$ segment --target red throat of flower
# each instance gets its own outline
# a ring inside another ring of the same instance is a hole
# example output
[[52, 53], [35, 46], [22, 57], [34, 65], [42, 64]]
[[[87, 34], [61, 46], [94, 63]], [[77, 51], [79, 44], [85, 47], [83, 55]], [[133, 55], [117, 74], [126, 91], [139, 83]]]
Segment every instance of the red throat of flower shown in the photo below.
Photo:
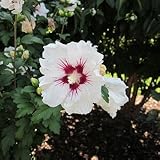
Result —
[[61, 70], [63, 71], [64, 75], [62, 78], [60, 78], [57, 80], [59, 84], [68, 84], [72, 92], [76, 91], [76, 93], [79, 88], [79, 86], [88, 82], [89, 82], [88, 75], [88, 73], [84, 73], [84, 70], [86, 61], [82, 61], [82, 59], [80, 59], [80, 61], [74, 66], [70, 64], [69, 64], [67, 60], [60, 60], [61, 63], [59, 65]]

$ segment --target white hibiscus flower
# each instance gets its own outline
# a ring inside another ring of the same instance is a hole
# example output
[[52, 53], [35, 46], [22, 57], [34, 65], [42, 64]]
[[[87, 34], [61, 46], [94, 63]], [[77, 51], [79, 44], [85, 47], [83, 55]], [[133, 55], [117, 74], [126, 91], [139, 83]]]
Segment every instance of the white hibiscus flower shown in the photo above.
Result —
[[93, 103], [97, 103], [101, 98], [101, 88], [104, 84], [103, 77], [99, 73], [99, 66], [102, 62], [103, 56], [102, 54], [98, 53], [96, 47], [89, 42], [80, 41], [79, 43], [73, 42], [66, 44], [66, 45], [56, 41], [55, 44], [49, 44], [45, 47], [42, 55], [44, 59], [40, 59], [40, 63], [41, 67], [40, 70], [43, 75], [39, 80], [40, 82], [40, 86], [43, 90], [42, 92], [43, 102], [51, 107], [55, 107], [61, 104], [68, 114], [76, 113], [81, 114], [86, 114], [90, 112], [93, 107]]
[[120, 80], [122, 79], [116, 78], [109, 78], [105, 77], [104, 76], [105, 86], [108, 90], [109, 96], [109, 103], [107, 103], [102, 97], [101, 100], [98, 104], [106, 111], [112, 116], [113, 119], [116, 115], [117, 113], [118, 112], [116, 111], [120, 109], [120, 106], [122, 106], [129, 100], [126, 94], [126, 91], [127, 87], [123, 81]]
[[39, 4], [35, 7], [34, 17], [35, 16], [36, 18], [37, 15], [47, 17], [47, 14], [49, 11], [46, 7], [44, 3], [43, 2]]
[[0, 5], [1, 7], [7, 9], [11, 10], [13, 14], [17, 14], [22, 12], [22, 8], [24, 3], [24, 0], [1, 0]]

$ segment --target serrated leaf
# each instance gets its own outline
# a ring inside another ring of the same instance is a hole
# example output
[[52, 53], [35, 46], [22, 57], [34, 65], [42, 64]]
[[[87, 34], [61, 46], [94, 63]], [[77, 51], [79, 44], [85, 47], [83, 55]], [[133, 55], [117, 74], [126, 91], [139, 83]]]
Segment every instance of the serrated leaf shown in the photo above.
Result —
[[26, 103], [30, 101], [29, 97], [27, 97], [23, 95], [16, 95], [18, 96], [14, 96], [14, 98], [13, 102], [17, 104], [21, 104]]
[[32, 114], [34, 110], [34, 106], [30, 103], [23, 103], [25, 104], [20, 104], [16, 107], [19, 108], [16, 113], [16, 118], [18, 118], [22, 117], [26, 115]]
[[44, 121], [50, 119], [51, 116], [53, 116], [59, 119], [61, 114], [60, 113], [61, 107], [59, 106], [52, 108], [45, 105], [41, 106], [33, 113], [32, 118], [33, 123], [36, 123], [42, 120]]
[[108, 103], [109, 103], [109, 98], [108, 89], [104, 86], [102, 86], [101, 89], [102, 98]]
[[42, 98], [38, 96], [39, 97], [35, 97], [34, 100], [34, 102], [39, 106], [41, 106], [45, 104], [42, 102]]
[[45, 121], [42, 121], [42, 125], [43, 123], [44, 127], [49, 128], [50, 131], [55, 133], [56, 134], [60, 134], [60, 130], [61, 126], [60, 117], [59, 118], [57, 117], [52, 116], [51, 118]]
[[52, 114], [52, 108], [48, 107], [46, 107], [45, 105], [40, 107], [33, 113], [32, 119], [33, 123], [36, 123], [40, 121], [41, 120], [46, 120], [50, 118]]
[[29, 94], [24, 92], [23, 94], [22, 91], [24, 88], [18, 88], [17, 87], [16, 92], [15, 91], [13, 95], [12, 93], [13, 102], [17, 104], [21, 104], [28, 103], [30, 102], [31, 98]]

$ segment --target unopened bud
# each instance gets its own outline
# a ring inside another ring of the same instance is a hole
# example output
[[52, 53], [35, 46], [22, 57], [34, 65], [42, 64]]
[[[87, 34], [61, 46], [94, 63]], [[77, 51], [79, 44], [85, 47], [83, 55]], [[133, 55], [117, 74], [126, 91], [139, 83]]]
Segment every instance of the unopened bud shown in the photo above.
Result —
[[67, 17], [72, 17], [74, 14], [74, 12], [70, 11], [67, 13]]
[[24, 51], [24, 49], [22, 45], [19, 46], [15, 49], [18, 51]]
[[30, 59], [29, 58], [30, 55], [28, 50], [25, 50], [22, 55], [21, 58], [24, 60]]
[[107, 68], [106, 67], [104, 64], [101, 64], [99, 70], [100, 75], [104, 76], [106, 73]]
[[43, 94], [42, 93], [42, 88], [39, 87], [36, 89], [36, 93], [39, 95]]
[[65, 16], [65, 12], [61, 9], [59, 9], [58, 14], [61, 16]]
[[14, 59], [16, 55], [16, 52], [14, 51], [10, 51], [10, 53], [9, 53], [12, 59], [13, 58]]
[[36, 87], [36, 89], [39, 85], [39, 83], [38, 79], [32, 77], [31, 80], [32, 86]]
[[21, 21], [25, 20], [25, 16], [21, 14], [17, 14], [17, 22], [21, 22]]

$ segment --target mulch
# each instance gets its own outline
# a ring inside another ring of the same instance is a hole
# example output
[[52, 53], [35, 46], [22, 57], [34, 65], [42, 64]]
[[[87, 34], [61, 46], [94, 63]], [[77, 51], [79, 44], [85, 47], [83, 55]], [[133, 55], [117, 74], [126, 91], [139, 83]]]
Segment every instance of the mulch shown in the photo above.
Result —
[[[136, 116], [140, 119], [132, 119], [129, 115], [125, 114], [123, 110], [118, 113], [117, 118], [113, 119], [105, 112], [101, 109], [96, 107], [90, 114], [84, 115], [74, 115], [70, 116], [65, 113], [61, 121], [63, 122], [60, 135], [49, 135], [49, 137], [45, 143], [46, 149], [44, 145], [42, 150], [37, 151], [37, 159], [40, 160], [160, 160], [160, 130], [157, 130], [154, 123], [145, 122], [146, 118], [146, 113], [142, 113]], [[144, 106], [147, 112], [152, 109], [160, 109], [160, 102], [150, 99]], [[51, 146], [47, 150], [47, 145]], [[129, 106], [125, 106], [126, 108]]]

